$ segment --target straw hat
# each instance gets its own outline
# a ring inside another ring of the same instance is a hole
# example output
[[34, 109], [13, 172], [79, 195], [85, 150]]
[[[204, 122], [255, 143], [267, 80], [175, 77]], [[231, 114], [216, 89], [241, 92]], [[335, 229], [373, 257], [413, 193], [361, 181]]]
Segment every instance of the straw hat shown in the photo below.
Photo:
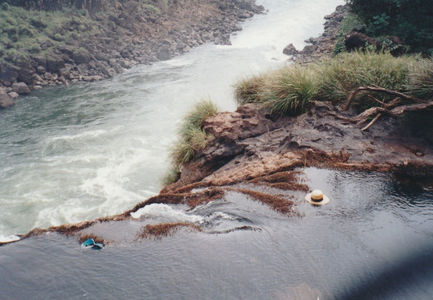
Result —
[[305, 200], [311, 203], [312, 205], [319, 206], [329, 203], [330, 199], [325, 195], [323, 193], [321, 190], [314, 190], [310, 193], [309, 193], [305, 196]]

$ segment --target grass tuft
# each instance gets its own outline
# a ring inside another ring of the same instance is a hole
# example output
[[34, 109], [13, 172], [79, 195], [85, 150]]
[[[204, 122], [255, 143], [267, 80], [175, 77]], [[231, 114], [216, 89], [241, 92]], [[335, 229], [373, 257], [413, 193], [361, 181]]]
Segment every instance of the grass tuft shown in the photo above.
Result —
[[255, 103], [264, 101], [264, 96], [265, 88], [267, 85], [267, 81], [270, 76], [266, 74], [255, 76], [250, 78], [239, 81], [235, 86], [235, 98], [239, 105], [250, 103]]
[[413, 70], [410, 74], [407, 88], [410, 93], [415, 96], [422, 99], [433, 99], [433, 59], [428, 60], [422, 60], [415, 66]]
[[293, 66], [295, 67], [284, 68], [276, 74], [274, 82], [269, 85], [266, 92], [270, 107], [271, 112], [275, 114], [286, 115], [297, 115], [306, 111], [307, 110], [312, 99], [316, 95], [317, 87], [312, 70], [298, 66]]
[[167, 185], [176, 181], [179, 179], [180, 171], [182, 166], [193, 159], [199, 151], [204, 149], [211, 140], [213, 140], [213, 136], [207, 134], [202, 127], [205, 120], [209, 117], [215, 115], [218, 111], [217, 107], [209, 100], [204, 100], [196, 104], [192, 111], [185, 116], [184, 121], [179, 132], [179, 138], [176, 144], [172, 147], [171, 152], [172, 167], [163, 180], [163, 184]]

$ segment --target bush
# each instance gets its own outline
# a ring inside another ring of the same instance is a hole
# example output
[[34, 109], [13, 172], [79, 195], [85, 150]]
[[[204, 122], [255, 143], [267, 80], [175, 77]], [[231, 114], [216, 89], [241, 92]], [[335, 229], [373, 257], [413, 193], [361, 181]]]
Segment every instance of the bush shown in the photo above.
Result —
[[345, 16], [340, 25], [337, 34], [337, 41], [334, 50], [334, 55], [338, 54], [342, 52], [346, 52], [346, 47], [344, 42], [345, 40], [346, 35], [354, 31], [362, 31], [365, 29], [365, 25], [360, 18], [356, 15], [352, 13], [351, 13], [346, 16]]
[[353, 10], [358, 15], [367, 26], [367, 34], [376, 36], [395, 35], [404, 40], [406, 44], [412, 47], [412, 51], [416, 52], [420, 51], [426, 54], [431, 54], [433, 49], [433, 18], [432, 14], [433, 0], [347, 0]]

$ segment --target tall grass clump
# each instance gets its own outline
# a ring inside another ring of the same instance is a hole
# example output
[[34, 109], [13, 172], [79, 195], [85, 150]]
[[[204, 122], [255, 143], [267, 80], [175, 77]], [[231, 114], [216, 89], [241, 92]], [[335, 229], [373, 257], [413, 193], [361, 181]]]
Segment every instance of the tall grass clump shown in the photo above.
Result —
[[[362, 86], [379, 86], [383, 88], [400, 91], [404, 91], [408, 83], [408, 77], [410, 70], [418, 58], [406, 56], [397, 58], [388, 53], [355, 52], [353, 53], [344, 53], [337, 56], [332, 59], [318, 63], [317, 68], [319, 83], [318, 97], [322, 100], [332, 101], [334, 103], [339, 103], [346, 100], [351, 92], [355, 89]], [[378, 95], [383, 101], [388, 96]], [[369, 100], [364, 99], [366, 103]]]
[[[297, 115], [307, 111], [312, 100], [323, 101], [330, 101], [337, 105], [346, 101], [350, 95], [356, 88], [366, 86], [377, 86], [388, 89], [411, 94], [420, 98], [432, 98], [433, 82], [433, 61], [429, 59], [423, 59], [418, 55], [395, 57], [388, 53], [384, 52], [379, 53], [366, 51], [362, 52], [342, 53], [330, 59], [306, 65], [294, 65], [249, 79], [240, 81], [234, 88], [238, 104], [253, 103], [261, 103], [273, 113], [283, 115]], [[360, 109], [365, 109], [378, 104], [365, 94], [359, 94], [357, 103]], [[383, 93], [368, 93], [377, 99], [383, 101], [389, 101], [393, 97]]]
[[312, 69], [296, 65], [283, 68], [279, 70], [242, 80], [235, 85], [235, 96], [237, 101], [240, 105], [248, 103], [263, 103], [266, 107], [270, 109], [272, 113], [284, 115], [296, 115], [305, 112], [317, 91], [315, 75]]
[[181, 168], [184, 164], [190, 161], [194, 158], [198, 151], [202, 150], [206, 147], [208, 143], [213, 137], [207, 134], [203, 129], [203, 122], [209, 117], [215, 115], [218, 111], [217, 107], [209, 100], [204, 100], [196, 104], [196, 106], [185, 117], [182, 125], [179, 131], [179, 138], [175, 145], [172, 148], [170, 153], [172, 162], [172, 166], [162, 183], [166, 185], [176, 181], [179, 177]]
[[305, 112], [309, 107], [311, 100], [316, 96], [317, 90], [317, 86], [314, 71], [310, 68], [298, 66], [294, 66], [292, 67], [284, 68], [275, 74], [275, 79], [267, 87], [266, 93], [265, 91], [268, 104], [272, 113], [282, 115], [297, 115]]
[[407, 90], [408, 88], [409, 93], [416, 97], [423, 99], [433, 99], [433, 59], [425, 60], [420, 60], [414, 67], [412, 71], [409, 76], [408, 85]]
[[239, 105], [250, 103], [264, 102], [265, 100], [264, 95], [268, 81], [272, 75], [264, 74], [254, 76], [250, 78], [239, 81], [235, 86], [235, 98]]

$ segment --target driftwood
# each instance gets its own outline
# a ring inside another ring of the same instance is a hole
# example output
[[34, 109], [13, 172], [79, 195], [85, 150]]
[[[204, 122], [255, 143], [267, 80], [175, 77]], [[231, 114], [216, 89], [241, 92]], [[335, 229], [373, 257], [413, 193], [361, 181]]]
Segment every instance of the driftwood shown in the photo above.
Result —
[[[382, 106], [372, 107], [353, 117], [346, 116], [331, 110], [327, 113], [338, 119], [348, 122], [354, 123], [361, 128], [362, 131], [365, 131], [372, 127], [383, 115], [388, 115], [394, 117], [400, 116], [406, 112], [420, 111], [433, 108], [433, 100], [424, 100], [396, 91], [383, 88], [376, 86], [357, 87], [349, 96], [347, 102], [343, 105], [343, 110], [348, 110], [357, 95], [361, 92], [376, 92], [388, 94], [397, 97], [387, 103], [378, 99], [370, 94], [367, 95], [370, 99]], [[417, 104], [401, 104], [403, 99], [407, 102], [414, 102]], [[367, 121], [371, 121], [367, 125], [363, 126]]]

